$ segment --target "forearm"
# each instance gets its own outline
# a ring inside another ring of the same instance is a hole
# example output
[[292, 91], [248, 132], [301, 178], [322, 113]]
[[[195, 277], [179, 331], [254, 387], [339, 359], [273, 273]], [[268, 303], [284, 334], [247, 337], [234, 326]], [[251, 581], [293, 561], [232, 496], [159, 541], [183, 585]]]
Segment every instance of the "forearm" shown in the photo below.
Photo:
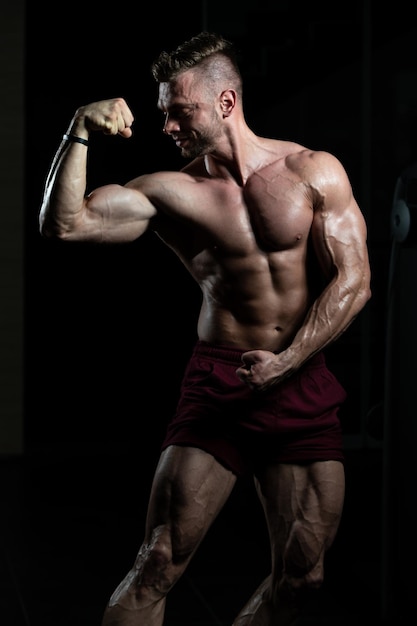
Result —
[[309, 311], [303, 324], [298, 331], [286, 352], [292, 362], [295, 369], [299, 367], [314, 354], [318, 352], [336, 340], [351, 324], [363, 308], [371, 296], [368, 271], [365, 272], [361, 280], [354, 284], [349, 285], [343, 284], [336, 280], [328, 286], [316, 300]]
[[[132, 135], [133, 116], [123, 98], [114, 98], [88, 104], [79, 108], [76, 112], [66, 132], [71, 137], [76, 137], [84, 143], [63, 139], [52, 164], [46, 183], [40, 214], [40, 232], [46, 236], [67, 239], [97, 241], [129, 240], [134, 236], [138, 236], [146, 229], [146, 221], [152, 212], [149, 203], [144, 202], [144, 198], [133, 197], [132, 191], [121, 196], [119, 187], [114, 185], [112, 189], [105, 189], [103, 193], [96, 193], [94, 199], [85, 197], [87, 184], [87, 153], [88, 147], [85, 143], [91, 131], [101, 132], [107, 135], [119, 135], [128, 138]], [[134, 229], [130, 228], [134, 216], [144, 221]], [[135, 216], [125, 208], [136, 200]]]
[[87, 183], [87, 157], [88, 145], [70, 139], [76, 137], [88, 142], [88, 130], [81, 124], [73, 121], [63, 138], [54, 159], [46, 181], [39, 218], [40, 231], [45, 236], [54, 236], [63, 238], [76, 229], [77, 220], [82, 214]]

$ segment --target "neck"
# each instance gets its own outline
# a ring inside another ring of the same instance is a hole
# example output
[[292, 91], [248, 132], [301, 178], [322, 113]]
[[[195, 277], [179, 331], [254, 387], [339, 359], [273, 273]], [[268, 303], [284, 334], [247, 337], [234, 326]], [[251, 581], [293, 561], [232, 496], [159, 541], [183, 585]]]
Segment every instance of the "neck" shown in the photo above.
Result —
[[254, 172], [259, 161], [260, 140], [246, 125], [236, 130], [231, 128], [223, 143], [218, 146], [215, 151], [204, 157], [206, 169], [210, 175], [214, 176], [227, 178], [232, 177], [239, 185], [243, 186], [246, 182], [249, 176]]

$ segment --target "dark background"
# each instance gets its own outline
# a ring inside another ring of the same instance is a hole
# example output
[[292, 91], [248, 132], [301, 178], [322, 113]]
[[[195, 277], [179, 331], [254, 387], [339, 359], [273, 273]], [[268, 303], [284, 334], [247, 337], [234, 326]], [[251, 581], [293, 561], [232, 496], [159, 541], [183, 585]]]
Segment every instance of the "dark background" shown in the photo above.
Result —
[[[329, 3], [244, 2], [240, 3], [184, 2], [176, 9], [164, 2], [149, 8], [146, 16], [108, 16], [100, 4], [90, 1], [84, 4], [80, 23], [75, 26], [68, 7], [56, 27], [41, 27], [54, 17], [49, 10], [28, 6], [27, 179], [26, 199], [27, 221], [27, 366], [31, 374], [27, 389], [27, 440], [31, 442], [79, 440], [82, 425], [83, 440], [128, 441], [143, 430], [137, 409], [148, 406], [144, 392], [156, 403], [145, 417], [148, 434], [152, 414], [163, 415], [177, 387], [182, 363], [195, 336], [195, 322], [200, 293], [173, 254], [151, 234], [128, 246], [103, 249], [58, 244], [39, 240], [37, 216], [44, 180], [54, 153], [77, 106], [92, 100], [123, 95], [136, 116], [132, 140], [94, 136], [90, 156], [90, 188], [106, 182], [124, 182], [142, 172], [185, 165], [175, 146], [161, 133], [162, 119], [156, 108], [157, 87], [150, 76], [149, 65], [161, 48], [170, 49], [205, 26], [233, 38], [241, 52], [241, 62], [245, 80], [245, 106], [248, 123], [259, 134], [294, 140], [312, 148], [332, 151], [344, 163], [369, 227], [369, 244], [373, 273], [373, 298], [366, 311], [329, 354], [355, 398], [355, 407], [345, 419], [345, 434], [363, 434], [363, 413], [380, 400], [384, 353], [385, 307], [390, 249], [390, 216], [397, 177], [414, 159], [415, 114], [415, 30], [398, 5], [397, 11], [368, 7], [363, 2]], [[104, 420], [99, 406], [117, 412], [117, 422]], [[160, 370], [174, 358], [179, 370]], [[30, 420], [35, 406], [42, 407], [42, 415]], [[157, 431], [161, 426], [161, 417], [154, 421]], [[42, 367], [36, 366], [42, 353]]]
[[[291, 140], [334, 153], [344, 164], [368, 224], [373, 298], [347, 332], [327, 351], [328, 361], [350, 394], [342, 413], [347, 457], [347, 490], [345, 516], [335, 545], [329, 554], [325, 598], [318, 623], [398, 623], [416, 616], [413, 598], [416, 576], [408, 573], [408, 562], [416, 556], [414, 498], [415, 488], [414, 448], [417, 441], [413, 400], [417, 263], [413, 238], [398, 246], [391, 237], [391, 216], [398, 177], [416, 161], [417, 75], [416, 30], [409, 1], [383, 6], [377, 2], [193, 2], [107, 5], [89, 0], [76, 6], [66, 0], [53, 7], [42, 1], [26, 6], [25, 95], [25, 319], [24, 454], [6, 465], [6, 490], [11, 512], [5, 551], [6, 626], [98, 626], [108, 596], [130, 566], [141, 541], [147, 497], [164, 429], [175, 405], [178, 386], [194, 340], [200, 293], [175, 256], [150, 232], [133, 244], [103, 248], [41, 240], [37, 222], [44, 181], [54, 153], [77, 106], [111, 96], [124, 96], [135, 114], [134, 136], [130, 140], [93, 136], [90, 152], [90, 185], [126, 181], [141, 173], [158, 169], [179, 169], [184, 163], [174, 145], [161, 133], [162, 119], [156, 108], [157, 87], [150, 76], [149, 65], [162, 48], [168, 50], [203, 29], [215, 30], [234, 40], [240, 49], [247, 122], [256, 133]], [[240, 483], [190, 568], [171, 595], [166, 625], [229, 624], [269, 567], [264, 524], [250, 484]]]

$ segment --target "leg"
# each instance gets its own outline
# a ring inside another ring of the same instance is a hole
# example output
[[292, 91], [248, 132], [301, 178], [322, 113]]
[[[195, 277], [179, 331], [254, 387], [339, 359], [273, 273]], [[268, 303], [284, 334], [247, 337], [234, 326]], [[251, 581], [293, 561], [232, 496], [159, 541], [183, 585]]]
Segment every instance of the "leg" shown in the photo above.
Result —
[[230, 494], [236, 480], [235, 475], [220, 464], [210, 455], [197, 448], [171, 446], [162, 453], [154, 478], [147, 515], [145, 537], [133, 566], [113, 594], [105, 611], [101, 626], [162, 626], [164, 616], [166, 595], [184, 571], [195, 551]]
[[233, 626], [291, 626], [297, 624], [305, 602], [311, 593], [320, 588], [323, 581], [325, 552], [332, 545], [340, 522], [343, 507], [345, 483], [343, 465], [337, 461], [326, 461], [303, 465], [282, 464], [267, 468], [257, 481], [256, 487], [265, 512], [271, 544], [271, 575], [265, 579], [235, 620]]

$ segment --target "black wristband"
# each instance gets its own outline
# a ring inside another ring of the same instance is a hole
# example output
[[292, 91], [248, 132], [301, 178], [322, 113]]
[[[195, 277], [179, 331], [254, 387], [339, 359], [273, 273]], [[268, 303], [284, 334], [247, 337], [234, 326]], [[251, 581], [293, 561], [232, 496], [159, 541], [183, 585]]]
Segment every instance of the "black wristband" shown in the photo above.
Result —
[[89, 145], [89, 141], [85, 139], [72, 134], [64, 134], [63, 139], [66, 141], [79, 143], [83, 145], [87, 146]]

